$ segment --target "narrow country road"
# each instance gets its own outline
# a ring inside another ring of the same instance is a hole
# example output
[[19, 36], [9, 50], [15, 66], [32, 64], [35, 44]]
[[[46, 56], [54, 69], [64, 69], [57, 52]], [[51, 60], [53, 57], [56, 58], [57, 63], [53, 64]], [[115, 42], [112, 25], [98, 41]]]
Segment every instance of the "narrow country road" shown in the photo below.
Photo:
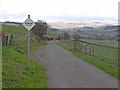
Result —
[[105, 73], [101, 70], [92, 65], [81, 60], [68, 51], [65, 50], [56, 44], [55, 45], [54, 41], [52, 41], [48, 42], [48, 45], [43, 48], [41, 48], [32, 52], [32, 58], [43, 65], [46, 68], [49, 80], [49, 88], [117, 88], [118, 86], [118, 81], [116, 79]]

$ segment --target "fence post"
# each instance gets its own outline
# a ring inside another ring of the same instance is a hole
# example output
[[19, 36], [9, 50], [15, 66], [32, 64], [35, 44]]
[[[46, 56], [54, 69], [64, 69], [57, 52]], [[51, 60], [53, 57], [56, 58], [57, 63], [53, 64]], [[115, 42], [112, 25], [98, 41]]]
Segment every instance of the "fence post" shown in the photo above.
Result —
[[8, 34], [7, 37], [7, 44], [8, 46], [11, 42], [11, 34]]
[[92, 46], [93, 48], [92, 47], [93, 56], [94, 58], [94, 46]]
[[116, 56], [115, 65], [118, 65], [118, 48], [116, 48]]
[[81, 44], [81, 43], [79, 41], [79, 45], [80, 45], [79, 47], [81, 53]]
[[5, 39], [5, 45], [7, 45], [8, 36], [6, 34]]

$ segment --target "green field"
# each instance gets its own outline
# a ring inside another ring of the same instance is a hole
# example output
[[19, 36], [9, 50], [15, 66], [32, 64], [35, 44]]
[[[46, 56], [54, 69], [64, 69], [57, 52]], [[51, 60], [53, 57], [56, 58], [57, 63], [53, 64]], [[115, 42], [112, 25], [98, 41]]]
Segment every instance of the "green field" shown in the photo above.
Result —
[[83, 41], [84, 41], [96, 44], [101, 45], [114, 47], [118, 47], [118, 42], [117, 41], [113, 41], [103, 40], [97, 40], [87, 39], [83, 39]]
[[[98, 42], [94, 43], [90, 42], [83, 41], [85, 42], [76, 42], [78, 43], [71, 41], [73, 40], [67, 40], [69, 41], [65, 42], [67, 44], [68, 48], [72, 50], [73, 48], [74, 50], [74, 44], [76, 46], [75, 50], [76, 48], [76, 51], [80, 52], [80, 47], [82, 47], [81, 44], [83, 45], [87, 45], [86, 46], [91, 48], [91, 49], [94, 54], [92, 56], [101, 60], [102, 61], [106, 62], [114, 66], [117, 66], [118, 64], [118, 48], [117, 47], [105, 46], [98, 43], [99, 44], [95, 44]], [[61, 42], [65, 43], [62, 41], [61, 41]]]
[[[80, 48], [79, 44], [76, 45], [76, 49], [73, 48], [73, 44], [74, 46], [73, 41], [66, 41], [68, 42], [62, 41], [57, 41], [57, 44], [70, 51], [75, 55], [85, 61], [92, 64], [106, 72], [115, 77], [118, 78], [118, 67], [115, 66], [105, 61], [99, 59], [92, 56], [85, 55], [84, 53], [80, 52], [79, 48], [80, 50]], [[102, 49], [104, 52], [103, 51], [104, 54], [107, 53], [106, 56], [109, 52], [113, 53], [111, 49], [110, 51], [103, 49], [105, 48], [100, 47], [102, 48], [98, 48], [96, 49], [97, 53]]]
[[116, 47], [109, 46], [108, 44], [104, 45], [103, 44], [105, 43], [101, 44], [103, 43], [100, 44], [96, 42], [97, 43], [91, 43], [93, 42], [88, 43], [84, 42], [80, 42], [86, 44], [87, 46], [91, 46], [93, 48], [94, 52], [94, 57], [99, 58], [99, 59], [104, 61], [108, 63], [116, 66], [118, 63], [118, 48]]
[[49, 37], [53, 37], [54, 38], [58, 36], [56, 33], [51, 32], [47, 32], [47, 34]]
[[[48, 86], [48, 80], [47, 76], [46, 71], [41, 64], [39, 64], [36, 62], [31, 58], [31, 62], [30, 66], [28, 65], [27, 56], [27, 30], [25, 30], [25, 28], [18, 26], [13, 26], [3, 25], [2, 29], [5, 34], [9, 34], [7, 33], [13, 34], [14, 38], [11, 45], [5, 46], [2, 47], [2, 78], [3, 88], [47, 88]], [[46, 42], [36, 42], [31, 40], [31, 51], [37, 49], [38, 47], [45, 46], [46, 44]]]

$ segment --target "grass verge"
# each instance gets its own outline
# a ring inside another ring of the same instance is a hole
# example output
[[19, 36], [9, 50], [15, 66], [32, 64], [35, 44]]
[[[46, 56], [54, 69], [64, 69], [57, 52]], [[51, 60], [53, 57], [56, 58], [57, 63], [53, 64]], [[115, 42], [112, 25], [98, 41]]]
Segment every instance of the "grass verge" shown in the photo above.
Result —
[[[31, 57], [31, 63], [32, 64], [28, 65], [27, 52], [27, 38], [26, 36], [27, 32], [23, 27], [3, 25], [3, 28], [2, 28], [5, 34], [10, 33], [14, 35], [15, 37], [11, 44], [7, 46], [3, 46], [2, 49], [2, 88], [48, 88], [48, 80], [47, 76], [46, 71], [42, 65], [35, 62]], [[36, 42], [31, 40], [31, 51], [43, 46], [46, 45], [47, 42]]]

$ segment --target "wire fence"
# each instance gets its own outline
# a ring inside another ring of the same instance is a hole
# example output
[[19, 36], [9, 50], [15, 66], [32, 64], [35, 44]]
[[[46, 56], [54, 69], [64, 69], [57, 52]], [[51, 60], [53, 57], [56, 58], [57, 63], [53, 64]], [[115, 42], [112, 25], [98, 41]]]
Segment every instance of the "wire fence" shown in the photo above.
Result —
[[96, 58], [102, 61], [112, 65], [118, 67], [118, 48], [116, 47], [107, 46], [101, 45], [96, 44], [83, 41], [76, 42], [72, 40], [67, 40], [66, 42], [63, 40], [60, 41], [60, 42], [65, 44], [70, 50], [72, 50], [76, 51], [81, 52], [89, 56], [95, 57]]

